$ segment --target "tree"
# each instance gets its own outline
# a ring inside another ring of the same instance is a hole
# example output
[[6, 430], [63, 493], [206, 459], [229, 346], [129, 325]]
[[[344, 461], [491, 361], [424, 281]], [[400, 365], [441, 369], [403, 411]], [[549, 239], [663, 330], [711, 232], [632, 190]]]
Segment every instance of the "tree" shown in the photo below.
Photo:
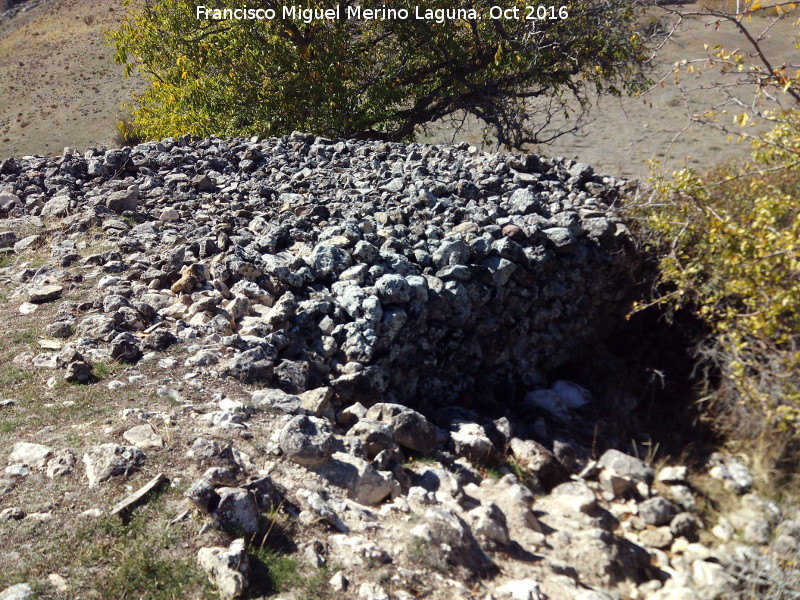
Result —
[[[318, 6], [302, 1], [296, 6], [264, 0], [247, 3], [249, 8], [274, 12], [274, 18], [217, 20], [197, 17], [197, 3], [184, 0], [131, 0], [125, 23], [107, 35], [117, 49], [116, 61], [126, 64], [126, 74], [137, 68], [149, 82], [149, 87], [133, 99], [134, 130], [148, 139], [180, 134], [209, 135], [279, 135], [298, 129], [330, 137], [363, 137], [398, 141], [412, 139], [418, 127], [455, 114], [470, 114], [488, 124], [499, 143], [514, 147], [551, 140], [577, 124], [552, 125], [550, 117], [586, 105], [589, 90], [613, 94], [634, 93], [644, 86], [645, 40], [637, 30], [642, 10], [638, 2], [627, 0], [586, 0], [529, 8], [520, 0], [504, 4], [505, 14], [491, 12], [494, 1], [472, 0], [461, 4], [454, 15], [453, 3], [431, 0], [393, 2], [388, 10], [382, 2], [346, 0], [328, 6], [337, 11], [337, 18], [300, 12]], [[222, 0], [213, 6], [221, 10], [243, 6], [238, 0]], [[548, 98], [545, 110], [532, 110], [532, 99]], [[387, 18], [365, 19], [368, 8]]]

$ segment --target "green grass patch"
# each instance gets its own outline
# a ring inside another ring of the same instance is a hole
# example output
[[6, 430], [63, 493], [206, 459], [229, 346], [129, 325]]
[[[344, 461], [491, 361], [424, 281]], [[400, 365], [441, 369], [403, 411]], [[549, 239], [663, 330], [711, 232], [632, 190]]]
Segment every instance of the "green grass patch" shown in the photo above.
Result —
[[19, 418], [10, 418], [6, 419], [0, 420], [0, 433], [9, 433], [15, 430], [23, 423], [23, 419]]
[[167, 515], [164, 505], [166, 498], [174, 493], [166, 486], [148, 498], [146, 505], [135, 509], [127, 521], [117, 516], [107, 516], [88, 522], [80, 518], [67, 521], [61, 528], [48, 525], [46, 533], [39, 524], [29, 524], [24, 521], [5, 525], [4, 538], [26, 548], [26, 564], [21, 567], [0, 570], [0, 589], [20, 581], [26, 581], [38, 587], [38, 598], [62, 598], [44, 583], [49, 573], [61, 573], [70, 583], [69, 597], [99, 598], [109, 600], [146, 598], [150, 600], [171, 600], [182, 598], [209, 600], [217, 597], [204, 572], [196, 565], [195, 550], [186, 551], [185, 546], [192, 534], [188, 528], [173, 528], [165, 526]]
[[36, 343], [38, 336], [37, 330], [31, 327], [23, 330], [16, 330], [12, 333], [11, 340], [12, 344], [17, 345], [32, 345]]
[[35, 372], [15, 366], [12, 366], [7, 369], [0, 370], [0, 389], [12, 387], [27, 382], [32, 381]]

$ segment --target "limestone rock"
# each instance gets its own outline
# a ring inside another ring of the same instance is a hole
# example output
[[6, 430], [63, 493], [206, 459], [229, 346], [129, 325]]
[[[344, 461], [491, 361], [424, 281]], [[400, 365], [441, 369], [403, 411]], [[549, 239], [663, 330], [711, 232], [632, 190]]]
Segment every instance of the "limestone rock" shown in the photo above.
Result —
[[261, 531], [263, 524], [263, 520], [254, 496], [248, 489], [223, 487], [216, 490], [219, 501], [212, 514], [215, 519], [224, 530], [244, 533], [249, 539]]
[[28, 288], [26, 292], [29, 301], [36, 304], [49, 302], [60, 297], [63, 291], [63, 286], [54, 284], [44, 285]]
[[33, 598], [33, 590], [29, 584], [25, 583], [19, 583], [11, 586], [0, 592], [0, 600], [29, 600]]
[[325, 420], [304, 415], [298, 415], [288, 422], [280, 433], [279, 442], [281, 449], [289, 460], [308, 467], [317, 467], [322, 465], [330, 459], [334, 449], [334, 440], [329, 423]]
[[208, 573], [211, 580], [216, 587], [222, 600], [231, 600], [242, 597], [248, 588], [250, 571], [249, 564], [249, 559], [246, 549], [244, 539], [235, 539], [228, 548], [216, 547], [201, 548], [198, 553], [198, 562], [201, 568]]
[[38, 469], [43, 469], [48, 459], [53, 453], [52, 449], [43, 445], [25, 442], [19, 442], [12, 445], [12, 450], [7, 459], [8, 464], [14, 464], [18, 463], [28, 465], [33, 468]]
[[154, 432], [152, 425], [148, 424], [144, 424], [131, 428], [124, 432], [123, 437], [131, 444], [140, 448], [161, 448], [164, 444], [163, 439]]
[[107, 480], [113, 476], [127, 476], [135, 469], [142, 465], [145, 457], [143, 452], [138, 448], [130, 446], [119, 446], [112, 443], [92, 447], [84, 454], [83, 459], [90, 488], [95, 487], [100, 483]]
[[432, 423], [420, 413], [404, 406], [387, 403], [378, 403], [367, 409], [366, 418], [387, 423], [393, 427], [395, 440], [399, 445], [422, 454], [428, 454], [436, 448], [436, 432]]
[[327, 479], [330, 484], [344, 490], [349, 498], [361, 504], [368, 505], [374, 505], [385, 499], [392, 491], [392, 478], [389, 473], [376, 470], [371, 464], [362, 459], [343, 453], [338, 452], [333, 454], [332, 460], [316, 467], [315, 471]]

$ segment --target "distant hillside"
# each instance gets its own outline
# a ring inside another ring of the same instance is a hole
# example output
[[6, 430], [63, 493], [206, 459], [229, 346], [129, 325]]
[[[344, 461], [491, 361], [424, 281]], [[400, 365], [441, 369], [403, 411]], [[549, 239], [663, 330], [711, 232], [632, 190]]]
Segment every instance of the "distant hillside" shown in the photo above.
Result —
[[[123, 0], [21, 0], [31, 7], [0, 23], [0, 158], [34, 153], [51, 155], [61, 153], [66, 146], [82, 150], [91, 145], [115, 146], [118, 142], [116, 123], [127, 115], [120, 107], [143, 82], [140, 78], [123, 79], [121, 68], [113, 62], [113, 49], [106, 46], [103, 32], [115, 26], [123, 14]], [[647, 174], [646, 159], [657, 155], [672, 167], [687, 162], [694, 165], [747, 156], [747, 145], [726, 144], [724, 137], [711, 131], [692, 128], [672, 142], [676, 135], [687, 125], [687, 111], [701, 112], [721, 100], [714, 92], [702, 91], [688, 107], [670, 78], [664, 88], [657, 86], [644, 98], [603, 98], [593, 109], [594, 120], [586, 129], [586, 136], [566, 136], [550, 146], [530, 149], [551, 156], [562, 156], [594, 165], [598, 170], [633, 179]], [[686, 22], [684, 30], [661, 51], [653, 71], [654, 80], [668, 74], [677, 60], [704, 55], [703, 44], [720, 43], [733, 49], [741, 45], [737, 33], [724, 25], [718, 30], [696, 20]], [[795, 53], [788, 19], [770, 31], [767, 44], [773, 48], [772, 55], [790, 58]], [[419, 137], [421, 142], [453, 142], [453, 128], [448, 122]], [[456, 139], [482, 145], [483, 130], [477, 122], [469, 125]], [[0, 0], [0, 5], [18, 4], [20, 0]]]

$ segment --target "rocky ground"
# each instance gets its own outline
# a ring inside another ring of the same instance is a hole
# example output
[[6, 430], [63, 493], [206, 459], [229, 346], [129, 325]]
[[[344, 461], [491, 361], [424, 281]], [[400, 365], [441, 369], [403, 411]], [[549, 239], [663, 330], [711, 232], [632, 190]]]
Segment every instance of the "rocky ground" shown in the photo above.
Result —
[[523, 155], [482, 154], [476, 148], [341, 141], [296, 134], [275, 140], [166, 140], [123, 149], [70, 151], [56, 158], [28, 157], [0, 161], [0, 310], [7, 325], [0, 333], [0, 436], [4, 469], [0, 478], [0, 534], [3, 556], [0, 598], [332, 598], [659, 599], [798, 598], [796, 561], [800, 516], [763, 496], [745, 458], [713, 453], [699, 469], [604, 449], [596, 436], [597, 414], [609, 400], [555, 374], [570, 360], [590, 360], [613, 323], [623, 319], [631, 286], [632, 243], [615, 205], [627, 184], [581, 163]]

